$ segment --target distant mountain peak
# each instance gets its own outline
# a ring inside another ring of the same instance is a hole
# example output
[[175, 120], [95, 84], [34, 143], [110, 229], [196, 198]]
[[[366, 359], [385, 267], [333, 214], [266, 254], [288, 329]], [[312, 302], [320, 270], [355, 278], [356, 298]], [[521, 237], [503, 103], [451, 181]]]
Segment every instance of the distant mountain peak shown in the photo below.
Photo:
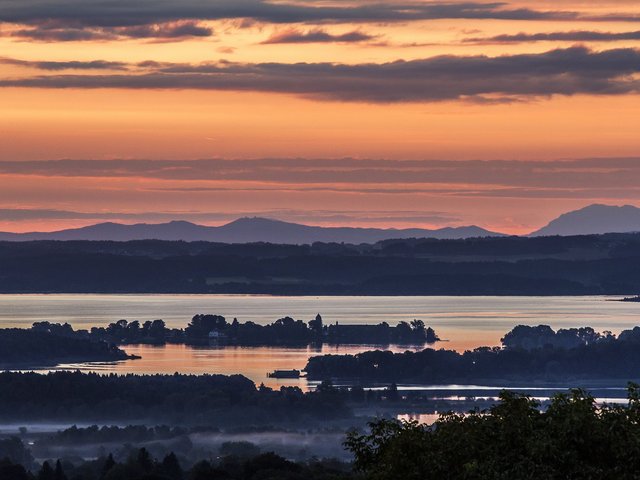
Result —
[[468, 231], [487, 232], [487, 230], [483, 228], [476, 225], [466, 225], [468, 226], [448, 227], [444, 227], [437, 230], [440, 231], [459, 231], [464, 230]]
[[608, 205], [604, 204], [594, 203], [581, 208], [574, 211], [564, 213], [560, 216], [572, 215], [577, 213], [592, 212], [598, 212], [611, 213], [612, 211], [625, 212], [634, 212], [640, 210], [640, 209], [634, 206], [629, 204], [620, 206], [614, 205]]
[[619, 206], [599, 204], [591, 204], [580, 209], [562, 214], [544, 227], [530, 234], [530, 236], [579, 235], [613, 233], [624, 233], [640, 231], [640, 208], [630, 205]]
[[197, 224], [184, 220], [173, 220], [167, 223], [170, 225], [179, 226], [179, 225], [194, 226], [198, 226]]
[[264, 217], [253, 216], [255, 217], [241, 217], [226, 224], [225, 226], [240, 224], [258, 225], [269, 224], [285, 224], [290, 223], [281, 220]]

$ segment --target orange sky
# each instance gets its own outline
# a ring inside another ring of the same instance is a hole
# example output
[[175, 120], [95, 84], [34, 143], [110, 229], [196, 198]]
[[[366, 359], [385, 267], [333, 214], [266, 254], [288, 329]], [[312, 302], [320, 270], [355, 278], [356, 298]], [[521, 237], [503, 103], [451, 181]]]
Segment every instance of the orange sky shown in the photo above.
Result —
[[[505, 232], [526, 234], [562, 212], [591, 203], [640, 204], [640, 192], [632, 186], [614, 189], [608, 158], [639, 158], [640, 6], [637, 1], [512, 1], [497, 9], [479, 3], [476, 10], [455, 10], [469, 2], [451, 2], [444, 13], [437, 2], [387, 2], [388, 9], [371, 18], [353, 18], [358, 8], [376, 6], [378, 2], [270, 2], [243, 0], [232, 14], [218, 8], [227, 1], [189, 2], [167, 14], [148, 0], [138, 17], [118, 15], [121, 0], [109, 0], [107, 12], [73, 4], [80, 0], [53, 0], [45, 10], [40, 0], [6, 0], [11, 7], [0, 30], [0, 163], [60, 160], [148, 160], [235, 159], [238, 170], [253, 169], [250, 176], [209, 169], [196, 178], [156, 178], [147, 171], [67, 173], [0, 166], [0, 231], [50, 230], [109, 220], [132, 222], [184, 218], [215, 225], [240, 215], [262, 215], [313, 224], [437, 227], [472, 223]], [[257, 171], [246, 159], [313, 159], [312, 169], [323, 169], [321, 161], [349, 157], [349, 168], [357, 170], [357, 160], [517, 160], [527, 165], [537, 161], [600, 158], [600, 164], [555, 186], [551, 174], [527, 185], [513, 166], [493, 184], [478, 183], [462, 167], [443, 180], [427, 173], [414, 183], [410, 175], [392, 183], [379, 171], [395, 171], [391, 164], [343, 181], [340, 170], [322, 180], [288, 179], [288, 166]], [[416, 15], [398, 20], [392, 6], [415, 5]], [[305, 19], [288, 20], [290, 6], [303, 8], [291, 11]], [[637, 171], [632, 167], [625, 176], [640, 181]], [[608, 188], [598, 188], [599, 177]]]

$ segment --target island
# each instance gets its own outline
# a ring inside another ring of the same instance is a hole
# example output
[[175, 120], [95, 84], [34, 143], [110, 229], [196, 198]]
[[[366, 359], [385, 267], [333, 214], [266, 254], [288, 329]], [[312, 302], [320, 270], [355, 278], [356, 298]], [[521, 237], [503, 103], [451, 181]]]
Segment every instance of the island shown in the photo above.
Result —
[[589, 380], [634, 380], [640, 378], [640, 327], [621, 332], [617, 337], [610, 332], [598, 332], [589, 327], [562, 329], [555, 331], [548, 326], [542, 325], [537, 327], [517, 326], [502, 338], [503, 347], [482, 347], [461, 353], [444, 349], [436, 350], [428, 348], [418, 352], [408, 351], [401, 353], [378, 350], [365, 352], [354, 355], [327, 355], [311, 357], [304, 369], [311, 380], [334, 380], [362, 382], [399, 382], [424, 385], [451, 384], [455, 383], [490, 384], [526, 381], [530, 383], [574, 383]]
[[63, 363], [96, 362], [125, 360], [140, 358], [128, 354], [113, 343], [85, 336], [80, 332], [74, 335], [62, 336], [36, 329], [14, 329], [0, 329], [0, 369], [10, 369], [52, 366]]
[[375, 325], [353, 324], [333, 324], [325, 325], [320, 314], [308, 322], [287, 317], [281, 318], [270, 324], [262, 325], [250, 321], [240, 322], [235, 318], [230, 323], [224, 316], [211, 314], [196, 314], [184, 329], [168, 328], [162, 319], [142, 322], [123, 319], [112, 323], [105, 327], [94, 327], [89, 330], [74, 331], [71, 325], [46, 322], [35, 322], [32, 327], [33, 331], [65, 337], [77, 337], [95, 340], [117, 345], [138, 344], [147, 344], [160, 345], [167, 343], [195, 345], [272, 346], [297, 347], [327, 343], [333, 345], [410, 345], [419, 346], [436, 343], [440, 340], [435, 331], [421, 320], [415, 319], [410, 322], [401, 321], [394, 327], [385, 322]]

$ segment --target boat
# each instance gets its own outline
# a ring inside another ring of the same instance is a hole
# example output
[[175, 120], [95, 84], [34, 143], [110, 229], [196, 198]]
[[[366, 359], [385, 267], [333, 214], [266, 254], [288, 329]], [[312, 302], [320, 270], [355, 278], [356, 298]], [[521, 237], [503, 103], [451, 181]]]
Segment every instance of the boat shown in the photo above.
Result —
[[640, 302], [640, 295], [632, 297], [626, 297], [620, 300], [620, 301], [625, 302]]
[[268, 378], [292, 379], [301, 378], [301, 371], [294, 369], [292, 370], [275, 370], [272, 372], [267, 374]]

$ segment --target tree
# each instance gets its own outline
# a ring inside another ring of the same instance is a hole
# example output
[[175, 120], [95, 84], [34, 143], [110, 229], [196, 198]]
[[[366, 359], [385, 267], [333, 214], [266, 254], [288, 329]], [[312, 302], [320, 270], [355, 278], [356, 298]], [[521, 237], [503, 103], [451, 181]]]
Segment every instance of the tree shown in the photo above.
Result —
[[310, 329], [315, 337], [321, 337], [323, 333], [323, 320], [320, 314], [318, 313], [314, 319], [308, 322], [309, 326]]
[[411, 341], [413, 336], [413, 332], [411, 326], [406, 321], [400, 321], [395, 329], [397, 337], [396, 340], [400, 343], [405, 343]]
[[387, 398], [391, 401], [396, 401], [399, 399], [399, 395], [397, 385], [396, 383], [392, 383], [385, 391]]
[[216, 478], [216, 471], [209, 462], [203, 460], [195, 464], [190, 471], [189, 480], [211, 480]]
[[30, 477], [27, 472], [23, 466], [12, 462], [8, 459], [0, 459], [0, 480], [30, 480]]
[[254, 457], [260, 454], [260, 448], [256, 445], [248, 441], [230, 441], [222, 443], [219, 450], [222, 456], [228, 456], [232, 455], [241, 458], [247, 458]]
[[101, 478], [104, 478], [108, 473], [116, 464], [112, 454], [110, 453], [104, 463], [101, 469]]
[[140, 467], [143, 472], [148, 473], [153, 469], [154, 465], [152, 458], [148, 451], [144, 448], [140, 448], [137, 454], [135, 463]]
[[55, 474], [49, 463], [45, 461], [42, 466], [38, 474], [37, 479], [40, 480], [55, 480]]
[[159, 466], [160, 473], [165, 476], [170, 478], [173, 480], [182, 480], [183, 476], [183, 471], [175, 454], [172, 452], [166, 455]]
[[150, 326], [149, 331], [149, 335], [154, 338], [163, 339], [165, 335], [166, 329], [166, 325], [164, 321], [160, 319], [153, 321]]
[[67, 478], [62, 467], [61, 461], [57, 459], [54, 474], [54, 480], [67, 480]]
[[411, 326], [415, 333], [423, 333], [424, 335], [425, 329], [425, 325], [424, 321], [417, 319], [415, 319], [410, 322]]
[[[268, 452], [257, 456], [247, 461], [244, 468], [246, 478], [272, 478], [275, 479], [286, 478], [286, 474], [292, 472], [296, 472], [300, 470], [300, 466], [294, 463], [289, 461], [282, 457], [272, 452]], [[267, 477], [264, 473], [261, 477], [258, 473], [263, 471], [266, 471], [267, 474], [273, 472], [271, 476]]]
[[226, 329], [228, 325], [226, 321], [225, 317], [217, 315], [199, 314], [194, 316], [186, 328], [185, 333], [189, 338], [199, 339], [206, 338], [211, 331], [222, 331]]
[[14, 463], [19, 464], [30, 469], [34, 461], [33, 457], [30, 451], [18, 437], [11, 437], [6, 439], [0, 439], [0, 459], [7, 459]]

